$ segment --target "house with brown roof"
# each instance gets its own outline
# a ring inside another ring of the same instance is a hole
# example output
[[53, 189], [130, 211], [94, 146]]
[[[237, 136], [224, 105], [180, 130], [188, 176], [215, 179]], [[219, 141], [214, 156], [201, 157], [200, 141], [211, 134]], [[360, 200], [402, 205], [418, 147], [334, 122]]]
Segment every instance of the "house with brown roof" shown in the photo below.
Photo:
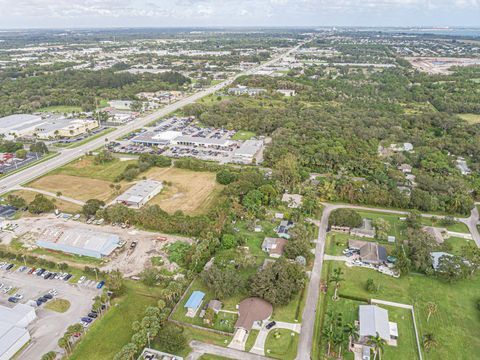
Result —
[[354, 240], [350, 239], [349, 242], [349, 249], [355, 250], [359, 252], [360, 258], [362, 262], [373, 264], [380, 264], [387, 261], [387, 253], [386, 249], [382, 246], [380, 246], [376, 243], [365, 241], [358, 240]]
[[282, 238], [277, 238], [265, 237], [265, 238], [262, 244], [262, 249], [263, 251], [268, 253], [271, 257], [277, 258], [283, 255], [285, 245], [286, 245], [288, 241], [286, 239]]

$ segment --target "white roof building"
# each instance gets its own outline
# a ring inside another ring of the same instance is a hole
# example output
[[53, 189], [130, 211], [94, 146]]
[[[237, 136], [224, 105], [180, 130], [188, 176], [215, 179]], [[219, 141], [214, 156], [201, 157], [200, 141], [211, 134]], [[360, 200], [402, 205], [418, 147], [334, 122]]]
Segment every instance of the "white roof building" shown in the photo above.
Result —
[[15, 136], [21, 136], [30, 135], [34, 132], [34, 128], [46, 122], [38, 115], [20, 114], [12, 115], [0, 118], [0, 133], [5, 135], [6, 139], [11, 139]]
[[27, 329], [27, 327], [36, 317], [35, 309], [28, 305], [22, 304], [18, 304], [14, 307], [10, 308], [0, 305], [0, 360], [10, 360], [30, 339], [30, 335]]
[[381, 338], [387, 341], [390, 340], [390, 329], [389, 322], [388, 311], [375, 305], [359, 305], [359, 333], [360, 337], [367, 337], [374, 336], [378, 333]]
[[152, 180], [143, 180], [138, 182], [122, 194], [115, 199], [115, 203], [121, 203], [133, 208], [140, 208], [156, 195], [162, 191], [163, 187], [163, 183], [158, 181]]
[[54, 226], [45, 230], [36, 242], [37, 246], [49, 249], [77, 255], [101, 258], [109, 255], [119, 246], [120, 238], [115, 234], [90, 230], [80, 229], [66, 229]]
[[262, 148], [263, 146], [263, 140], [245, 140], [241, 145], [235, 152], [233, 158], [234, 162], [250, 164]]

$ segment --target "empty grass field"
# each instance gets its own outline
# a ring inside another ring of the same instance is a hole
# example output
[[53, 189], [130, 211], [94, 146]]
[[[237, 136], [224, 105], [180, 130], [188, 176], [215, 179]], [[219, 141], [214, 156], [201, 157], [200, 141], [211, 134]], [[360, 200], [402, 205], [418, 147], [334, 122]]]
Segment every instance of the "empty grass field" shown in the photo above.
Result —
[[[55, 197], [45, 196], [50, 199], [54, 201], [56, 208], [63, 212], [72, 213], [76, 213], [81, 211], [81, 207], [79, 205], [66, 201], [60, 199]], [[16, 190], [10, 194], [21, 196], [28, 203], [32, 201], [38, 193], [32, 191], [26, 190]]]
[[50, 174], [70, 175], [72, 176], [85, 177], [112, 182], [123, 172], [128, 165], [137, 162], [134, 160], [122, 161], [118, 159], [114, 159], [113, 161], [103, 164], [94, 164], [94, 156], [85, 156], [83, 157], [71, 162], [62, 167], [51, 172]]
[[470, 124], [475, 124], [480, 123], [480, 114], [458, 114], [458, 116], [462, 119], [466, 121]]
[[268, 357], [285, 360], [295, 359], [297, 353], [298, 341], [298, 334], [286, 329], [276, 329], [269, 332], [265, 344], [265, 352]]
[[123, 346], [129, 342], [133, 333], [131, 326], [132, 322], [141, 319], [147, 306], [155, 306], [158, 299], [161, 288], [147, 288], [139, 282], [126, 281], [126, 291], [121, 297], [114, 300], [112, 306], [104, 316], [93, 323], [78, 345], [69, 359], [72, 360], [107, 360], [113, 359], [115, 355]]
[[78, 112], [82, 111], [81, 107], [77, 106], [72, 106], [61, 105], [57, 106], [50, 106], [41, 108], [36, 111], [41, 112], [45, 112], [64, 113]]
[[254, 132], [246, 131], [239, 131], [231, 138], [234, 140], [248, 140], [255, 136], [256, 135]]
[[59, 174], [52, 174], [40, 178], [29, 184], [30, 187], [55, 193], [59, 191], [64, 195], [78, 200], [85, 201], [93, 198], [105, 201], [113, 199], [118, 194], [110, 186], [112, 182], [91, 178]]
[[194, 215], [205, 213], [215, 202], [219, 193], [223, 187], [216, 182], [215, 173], [207, 172], [198, 172], [175, 168], [154, 168], [141, 175], [148, 179], [152, 179], [167, 182], [166, 188], [158, 195], [149, 202], [149, 204], [158, 204], [161, 208], [170, 213], [180, 210], [187, 214]]

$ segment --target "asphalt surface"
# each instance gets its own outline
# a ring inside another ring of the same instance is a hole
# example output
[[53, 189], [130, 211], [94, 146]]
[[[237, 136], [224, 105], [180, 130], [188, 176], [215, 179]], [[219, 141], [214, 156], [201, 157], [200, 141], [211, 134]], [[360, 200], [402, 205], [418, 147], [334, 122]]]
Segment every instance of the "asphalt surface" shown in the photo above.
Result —
[[198, 341], [191, 341], [189, 344], [193, 351], [187, 356], [186, 360], [194, 360], [199, 359], [202, 355], [207, 354], [211, 354], [225, 357], [233, 359], [252, 360], [265, 360], [269, 359], [260, 355], [244, 352], [239, 350], [232, 349], [210, 344], [203, 343]]
[[[58, 340], [64, 333], [68, 326], [79, 322], [81, 317], [87, 315], [90, 310], [93, 303], [93, 299], [100, 291], [93, 287], [88, 288], [74, 283], [69, 283], [62, 280], [46, 280], [40, 277], [23, 273], [0, 271], [0, 282], [17, 287], [18, 287], [18, 293], [23, 294], [24, 298], [21, 302], [26, 302], [45, 294], [51, 289], [55, 288], [59, 294], [54, 298], [66, 299], [71, 303], [70, 308], [64, 313], [60, 313], [45, 309], [44, 306], [38, 307], [36, 311], [37, 319], [32, 322], [28, 328], [32, 339], [29, 344], [21, 353], [18, 357], [20, 359], [38, 359], [45, 353], [51, 350], [58, 351], [62, 351], [58, 346]], [[7, 306], [13, 306], [5, 301], [5, 295], [1, 297], [0, 302]]]
[[124, 136], [133, 131], [170, 114], [171, 113], [206, 96], [212, 94], [226, 86], [230, 85], [237, 77], [244, 75], [249, 75], [262, 68], [270, 65], [280, 60], [301, 46], [303, 44], [299, 44], [285, 52], [258, 66], [236, 75], [220, 83], [191, 95], [143, 117], [137, 119], [125, 125], [118, 128], [112, 132], [103, 136], [86, 143], [76, 148], [61, 150], [59, 155], [55, 157], [18, 172], [0, 180], [0, 194], [10, 191], [23, 184], [33, 180], [80, 157], [86, 153], [97, 149], [110, 141]]

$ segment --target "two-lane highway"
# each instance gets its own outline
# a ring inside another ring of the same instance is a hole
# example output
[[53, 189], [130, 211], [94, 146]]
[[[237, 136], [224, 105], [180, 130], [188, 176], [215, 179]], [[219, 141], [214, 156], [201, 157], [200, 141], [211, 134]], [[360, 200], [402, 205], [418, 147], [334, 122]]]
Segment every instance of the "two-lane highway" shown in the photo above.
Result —
[[41, 176], [78, 158], [88, 152], [93, 151], [104, 145], [108, 141], [117, 139], [127, 134], [133, 130], [140, 128], [181, 108], [215, 92], [230, 84], [238, 77], [244, 75], [249, 75], [262, 68], [270, 65], [289, 55], [303, 44], [300, 44], [256, 67], [234, 76], [220, 83], [200, 91], [167, 106], [143, 117], [137, 119], [126, 125], [119, 127], [114, 131], [84, 144], [76, 148], [63, 150], [55, 157], [13, 174], [0, 180], [0, 195], [14, 189], [21, 185]]

